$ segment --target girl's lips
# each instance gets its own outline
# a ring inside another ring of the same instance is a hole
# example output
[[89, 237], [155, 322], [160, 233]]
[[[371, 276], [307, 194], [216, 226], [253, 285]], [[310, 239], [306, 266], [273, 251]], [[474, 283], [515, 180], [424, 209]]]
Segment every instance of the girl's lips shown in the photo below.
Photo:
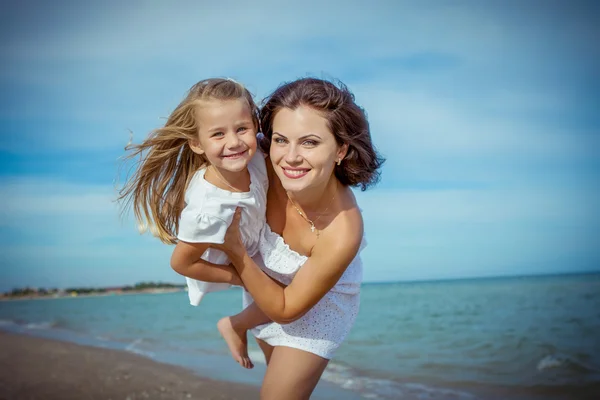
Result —
[[303, 177], [307, 175], [310, 170], [311, 169], [296, 169], [282, 168], [284, 174], [287, 178], [294, 179], [298, 179]]
[[226, 155], [222, 156], [223, 158], [230, 159], [235, 159], [239, 158], [243, 156], [247, 153], [248, 150], [244, 150], [244, 151], [230, 155]]

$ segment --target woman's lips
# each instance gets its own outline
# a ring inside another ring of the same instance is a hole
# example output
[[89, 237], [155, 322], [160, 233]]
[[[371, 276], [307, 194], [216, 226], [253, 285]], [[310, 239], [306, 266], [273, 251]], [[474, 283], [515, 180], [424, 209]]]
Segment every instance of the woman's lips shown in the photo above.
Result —
[[284, 174], [287, 178], [294, 179], [298, 179], [303, 177], [307, 175], [310, 170], [311, 169], [298, 169], [286, 168], [282, 168]]

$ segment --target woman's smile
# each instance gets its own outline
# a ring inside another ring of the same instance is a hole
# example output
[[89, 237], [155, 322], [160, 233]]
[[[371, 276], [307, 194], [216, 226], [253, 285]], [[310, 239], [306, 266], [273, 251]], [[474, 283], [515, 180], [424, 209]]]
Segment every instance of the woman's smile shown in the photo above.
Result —
[[303, 177], [307, 175], [310, 170], [311, 169], [303, 168], [298, 168], [282, 167], [283, 172], [285, 176], [291, 179], [298, 179]]

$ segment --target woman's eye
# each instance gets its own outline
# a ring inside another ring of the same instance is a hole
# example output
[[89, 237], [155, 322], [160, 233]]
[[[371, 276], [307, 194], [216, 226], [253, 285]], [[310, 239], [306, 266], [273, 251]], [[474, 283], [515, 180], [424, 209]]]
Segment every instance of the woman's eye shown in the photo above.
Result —
[[285, 139], [278, 137], [274, 139], [275, 143], [279, 144], [283, 144], [287, 141]]
[[318, 143], [316, 141], [312, 140], [305, 140], [302, 144], [306, 146], [313, 147], [317, 145]]

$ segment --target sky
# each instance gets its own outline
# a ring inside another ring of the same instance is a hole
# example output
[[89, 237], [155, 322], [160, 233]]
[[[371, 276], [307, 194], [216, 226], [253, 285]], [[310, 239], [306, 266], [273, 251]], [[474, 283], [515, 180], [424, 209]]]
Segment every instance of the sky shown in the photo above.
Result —
[[121, 217], [115, 199], [119, 162], [132, 130], [136, 143], [161, 124], [195, 82], [212, 76], [230, 77], [244, 83], [260, 100], [282, 83], [306, 76], [340, 79], [355, 93], [357, 103], [367, 111], [374, 143], [386, 159], [380, 184], [356, 195], [363, 212], [368, 247], [362, 253], [365, 281], [396, 281], [600, 271], [600, 49], [599, 6], [590, 1], [304, 1], [293, 5], [278, 1], [127, 1], [78, 2], [59, 0], [55, 2], [25, 1], [4, 5], [0, 20], [0, 292], [19, 287], [117, 286], [144, 281], [184, 282], [168, 265], [172, 249], [151, 236], [139, 234], [131, 216]]

